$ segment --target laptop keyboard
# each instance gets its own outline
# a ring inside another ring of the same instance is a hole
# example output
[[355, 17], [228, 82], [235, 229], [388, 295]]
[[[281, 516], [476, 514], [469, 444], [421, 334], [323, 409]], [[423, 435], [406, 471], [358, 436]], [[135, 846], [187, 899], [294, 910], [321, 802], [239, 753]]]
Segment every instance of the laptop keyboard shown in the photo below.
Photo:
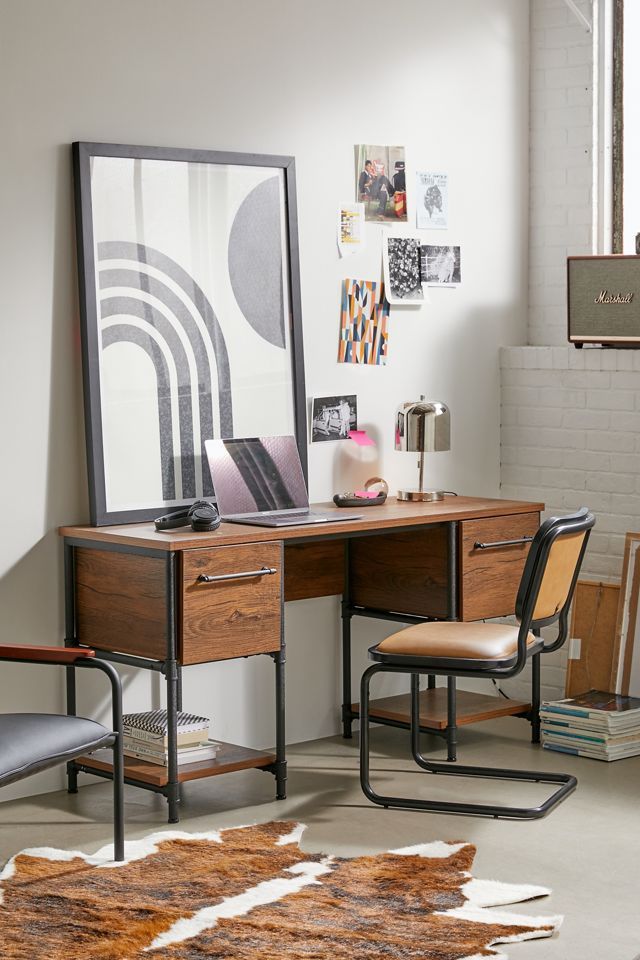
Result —
[[295, 512], [269, 512], [261, 513], [259, 517], [266, 517], [266, 518], [294, 520], [306, 518], [312, 515], [308, 509], [303, 511]]

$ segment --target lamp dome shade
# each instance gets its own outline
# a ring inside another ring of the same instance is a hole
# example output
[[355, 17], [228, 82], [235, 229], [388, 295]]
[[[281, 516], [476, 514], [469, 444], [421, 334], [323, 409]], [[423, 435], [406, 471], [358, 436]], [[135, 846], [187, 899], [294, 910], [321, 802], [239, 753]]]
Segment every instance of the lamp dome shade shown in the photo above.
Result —
[[411, 402], [406, 402], [400, 405], [396, 412], [395, 439], [395, 450], [409, 452], [434, 452], [450, 450], [450, 409], [441, 401], [422, 400]]

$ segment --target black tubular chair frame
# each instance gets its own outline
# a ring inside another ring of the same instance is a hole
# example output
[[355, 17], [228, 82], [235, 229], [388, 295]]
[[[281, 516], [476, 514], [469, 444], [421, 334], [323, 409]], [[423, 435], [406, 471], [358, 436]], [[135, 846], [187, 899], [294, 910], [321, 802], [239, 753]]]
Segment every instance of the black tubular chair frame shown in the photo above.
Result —
[[[432, 812], [516, 819], [537, 819], [544, 816], [577, 787], [577, 778], [568, 774], [462, 765], [427, 760], [420, 751], [419, 684], [420, 674], [447, 676], [449, 725], [456, 709], [456, 691], [455, 680], [457, 676], [497, 679], [506, 679], [520, 673], [530, 656], [532, 660], [532, 741], [540, 742], [540, 654], [558, 650], [567, 639], [569, 610], [590, 534], [596, 519], [586, 507], [567, 517], [552, 517], [542, 523], [531, 543], [516, 600], [516, 615], [520, 621], [516, 656], [504, 663], [481, 661], [481, 667], [471, 661], [386, 654], [372, 646], [368, 657], [375, 662], [362, 674], [360, 698], [360, 779], [362, 790], [369, 800], [386, 808], [418, 809]], [[483, 779], [534, 782], [561, 785], [547, 800], [535, 807], [520, 807], [450, 801], [433, 801], [376, 794], [370, 782], [369, 711], [371, 678], [379, 672], [410, 674], [411, 680], [411, 750], [413, 759], [420, 768], [432, 774]], [[581, 532], [585, 534], [566, 599], [562, 607], [551, 616], [534, 619], [535, 609], [551, 549], [559, 536]], [[542, 641], [527, 644], [530, 633], [538, 636], [541, 628], [558, 623], [558, 636], [547, 645]]]
[[122, 688], [119, 674], [111, 664], [96, 657], [81, 658], [71, 662], [57, 662], [50, 659], [42, 659], [32, 656], [21, 659], [15, 656], [4, 657], [0, 649], [0, 661], [63, 666], [67, 668], [92, 668], [100, 670], [107, 675], [111, 685], [113, 739], [111, 747], [113, 754], [113, 785], [114, 861], [120, 862], [124, 861], [124, 768], [122, 722]]

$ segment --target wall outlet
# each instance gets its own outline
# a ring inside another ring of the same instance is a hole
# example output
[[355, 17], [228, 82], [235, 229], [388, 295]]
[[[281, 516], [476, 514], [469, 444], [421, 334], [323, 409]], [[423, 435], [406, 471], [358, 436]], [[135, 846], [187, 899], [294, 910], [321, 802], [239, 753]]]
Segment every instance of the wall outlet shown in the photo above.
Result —
[[573, 660], [579, 660], [581, 655], [581, 639], [573, 637], [569, 639], [568, 654], [568, 659]]

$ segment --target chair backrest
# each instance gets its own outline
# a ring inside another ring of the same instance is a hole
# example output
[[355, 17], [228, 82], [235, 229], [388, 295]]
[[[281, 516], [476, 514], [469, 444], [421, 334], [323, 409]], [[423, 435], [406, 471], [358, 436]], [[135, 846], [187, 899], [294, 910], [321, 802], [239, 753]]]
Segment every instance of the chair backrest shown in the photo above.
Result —
[[563, 517], [552, 517], [543, 522], [534, 536], [525, 565], [516, 601], [516, 616], [527, 630], [546, 626], [555, 622], [568, 611], [591, 530], [595, 523], [595, 518], [586, 507], [573, 514]]

